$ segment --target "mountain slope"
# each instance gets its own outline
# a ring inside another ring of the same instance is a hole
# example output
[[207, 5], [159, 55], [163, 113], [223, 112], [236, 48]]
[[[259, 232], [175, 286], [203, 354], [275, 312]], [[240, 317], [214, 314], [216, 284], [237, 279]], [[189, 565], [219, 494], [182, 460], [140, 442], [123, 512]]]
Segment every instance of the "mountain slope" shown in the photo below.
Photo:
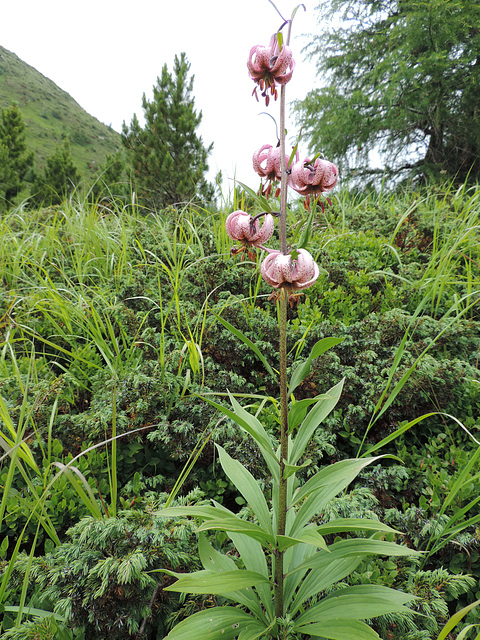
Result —
[[42, 169], [45, 164], [45, 159], [53, 153], [57, 145], [61, 145], [66, 137], [69, 139], [73, 161], [83, 178], [90, 179], [97, 166], [105, 161], [106, 155], [114, 153], [121, 145], [121, 138], [119, 134], [90, 115], [67, 93], [60, 89], [55, 83], [21, 60], [13, 53], [0, 46], [0, 108], [5, 108], [16, 102], [19, 107], [26, 125], [26, 142], [28, 149], [35, 153], [35, 170]]

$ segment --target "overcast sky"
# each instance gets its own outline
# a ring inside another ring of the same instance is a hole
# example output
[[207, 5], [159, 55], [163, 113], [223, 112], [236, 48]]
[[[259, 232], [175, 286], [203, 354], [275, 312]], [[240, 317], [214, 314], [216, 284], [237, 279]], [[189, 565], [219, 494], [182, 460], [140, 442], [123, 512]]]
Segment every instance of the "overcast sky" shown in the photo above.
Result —
[[[210, 159], [211, 177], [221, 168], [226, 188], [233, 176], [255, 188], [259, 184], [251, 166], [251, 156], [263, 143], [275, 144], [275, 126], [269, 117], [257, 115], [266, 108], [251, 96], [254, 85], [247, 72], [246, 62], [250, 48], [257, 44], [268, 45], [271, 34], [281, 26], [281, 19], [267, 0], [84, 0], [80, 3], [65, 0], [3, 0], [0, 19], [0, 44], [45, 75], [66, 91], [90, 114], [120, 132], [123, 120], [129, 124], [134, 113], [142, 115], [141, 99], [144, 92], [148, 98], [164, 64], [171, 70], [175, 54], [186, 52], [194, 77], [195, 106], [204, 113], [200, 132], [206, 145], [215, 143]], [[301, 35], [315, 30], [314, 0], [306, 0], [306, 11], [299, 9], [294, 20], [291, 45], [297, 65], [292, 79], [287, 88], [287, 102], [303, 97], [316, 81], [313, 66], [303, 61], [301, 50], [306, 41]], [[284, 16], [289, 17], [299, 0], [279, 0], [276, 4]], [[271, 103], [268, 110], [278, 121], [278, 103]], [[293, 122], [287, 118], [287, 128], [293, 133]], [[317, 150], [302, 149], [303, 155]]]

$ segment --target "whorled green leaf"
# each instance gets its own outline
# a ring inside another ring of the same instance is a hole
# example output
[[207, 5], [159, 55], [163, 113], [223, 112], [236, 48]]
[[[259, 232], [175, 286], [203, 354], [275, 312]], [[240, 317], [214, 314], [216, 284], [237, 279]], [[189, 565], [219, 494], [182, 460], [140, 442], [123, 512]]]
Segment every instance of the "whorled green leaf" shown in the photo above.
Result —
[[[199, 551], [200, 559], [205, 570], [218, 572], [233, 571], [241, 571], [236, 565], [232, 558], [225, 555], [213, 548], [204, 535], [200, 533], [199, 538]], [[242, 589], [229, 592], [224, 592], [222, 595], [228, 599], [232, 600], [246, 607], [259, 619], [266, 623], [266, 619], [260, 602], [255, 591], [251, 589]]]
[[344, 380], [343, 380], [333, 387], [314, 405], [298, 428], [297, 433], [293, 441], [292, 449], [287, 461], [290, 465], [295, 465], [303, 454], [315, 431], [328, 414], [334, 409], [340, 397], [343, 388]]
[[237, 608], [225, 606], [226, 607], [216, 607], [204, 610], [194, 614], [181, 622], [166, 636], [165, 640], [234, 640], [242, 632], [246, 630], [251, 630], [260, 633], [266, 628], [250, 615]]
[[308, 544], [328, 551], [327, 545], [324, 538], [314, 528], [308, 527], [302, 531], [294, 538], [287, 536], [277, 536], [278, 548], [281, 552], [292, 546], [299, 544]]
[[362, 620], [396, 612], [409, 612], [404, 604], [413, 600], [414, 596], [378, 585], [359, 585], [359, 587], [351, 587], [338, 590], [310, 607], [296, 619], [296, 626], [301, 627], [306, 624], [320, 623], [326, 620], [339, 619], [353, 619]]
[[295, 494], [292, 504], [296, 504], [302, 501], [312, 493], [327, 486], [332, 485], [339, 488], [339, 492], [343, 490], [353, 480], [354, 480], [363, 468], [382, 458], [383, 456], [359, 459], [357, 458], [342, 460], [323, 468], [308, 480]]
[[300, 628], [295, 625], [295, 630], [308, 635], [330, 640], [380, 640], [378, 634], [365, 623], [359, 620], [330, 620], [319, 623], [305, 625]]
[[271, 546], [275, 546], [275, 536], [265, 531], [259, 526], [254, 523], [242, 519], [227, 509], [222, 506], [194, 505], [186, 506], [170, 507], [159, 510], [156, 514], [163, 517], [170, 518], [186, 517], [188, 516], [201, 518], [203, 522], [197, 529], [198, 532], [210, 530], [223, 530], [227, 532], [235, 532], [242, 533], [264, 544]]
[[239, 570], [220, 572], [203, 570], [187, 574], [183, 574], [163, 569], [163, 572], [178, 578], [177, 582], [165, 588], [166, 591], [200, 594], [218, 594], [222, 595], [228, 592], [232, 592], [258, 585], [269, 581], [263, 575], [256, 572], [245, 570]]
[[[270, 576], [269, 568], [267, 562], [264, 551], [260, 543], [253, 539], [240, 533], [227, 532], [244, 563], [246, 569], [259, 572], [267, 578]], [[270, 584], [261, 584], [256, 586], [256, 591], [261, 601], [266, 614], [269, 618], [273, 618], [273, 602], [271, 588]]]
[[[357, 538], [341, 540], [329, 546], [329, 552], [319, 551], [296, 564], [290, 564], [287, 568], [287, 582], [291, 595], [292, 602], [288, 604], [292, 615], [298, 612], [304, 603], [317, 593], [325, 590], [333, 584], [342, 580], [355, 570], [366, 555], [382, 553], [389, 555], [392, 550], [396, 553], [401, 555], [415, 553], [405, 547], [395, 548], [394, 543], [386, 543], [372, 539]], [[376, 589], [374, 585], [372, 592]]]
[[248, 346], [256, 355], [262, 363], [267, 371], [274, 379], [278, 376], [278, 372], [274, 371], [270, 365], [268, 361], [260, 350], [255, 343], [251, 341], [248, 337], [239, 330], [225, 320], [220, 316], [212, 311], [212, 313], [219, 322], [234, 335]]
[[303, 421], [310, 406], [322, 400], [330, 399], [327, 394], [322, 394], [311, 398], [306, 398], [295, 402], [290, 408], [288, 414], [288, 432], [292, 433], [295, 428]]
[[288, 535], [295, 537], [298, 531], [323, 509], [328, 502], [350, 484], [364, 467], [382, 457], [382, 456], [366, 459], [355, 459], [343, 460], [323, 468], [308, 480], [294, 495], [291, 506], [301, 502], [302, 503], [296, 515], [292, 529], [287, 531]]
[[219, 530], [229, 532], [234, 532], [241, 533], [250, 537], [266, 546], [275, 546], [275, 536], [267, 532], [257, 525], [253, 523], [233, 515], [225, 515], [227, 516], [214, 519], [205, 520], [197, 529], [198, 532], [212, 530]]
[[329, 521], [329, 522], [316, 527], [317, 532], [326, 535], [340, 532], [365, 531], [391, 533], [399, 534], [400, 532], [377, 520], [362, 518], [342, 518]]
[[247, 502], [264, 530], [271, 534], [273, 533], [271, 518], [269, 509], [263, 493], [253, 475], [238, 461], [233, 459], [222, 447], [217, 444], [216, 447], [219, 454], [219, 459], [223, 469], [228, 477]]
[[362, 556], [352, 556], [342, 557], [341, 553], [337, 553], [330, 548], [331, 559], [326, 560], [320, 567], [318, 562], [317, 566], [305, 575], [308, 570], [304, 562], [301, 570], [288, 577], [287, 580], [292, 594], [291, 598], [290, 613], [293, 615], [298, 612], [307, 601], [321, 591], [342, 580], [356, 570], [362, 560]]
[[289, 465], [289, 464], [285, 462], [284, 465], [284, 472], [283, 476], [285, 480], [286, 479], [301, 469], [304, 468], [308, 467], [311, 463], [311, 459], [307, 459], [303, 464], [299, 465]]
[[209, 543], [204, 535], [200, 533], [199, 538], [199, 542], [198, 546], [200, 559], [205, 570], [210, 571], [216, 571], [218, 572], [240, 570], [237, 566], [232, 558], [218, 551]]
[[265, 638], [270, 637], [268, 633], [274, 626], [277, 623], [274, 621], [267, 626], [262, 626], [261, 624], [257, 626], [253, 624], [248, 624], [242, 628], [242, 630], [238, 637], [238, 640], [262, 640]]
[[315, 555], [310, 557], [303, 563], [294, 568], [293, 571], [299, 571], [305, 568], [310, 569], [314, 569], [322, 567], [327, 563], [333, 560], [335, 556], [330, 555], [334, 547], [340, 556], [345, 558], [350, 556], [355, 557], [370, 555], [401, 556], [420, 555], [422, 553], [407, 547], [391, 542], [369, 538], [353, 538], [342, 540], [329, 547], [330, 553], [323, 551], [319, 551]]
[[310, 372], [312, 361], [317, 358], [329, 349], [341, 343], [345, 338], [336, 338], [330, 337], [328, 338], [323, 338], [314, 345], [308, 358], [304, 361], [299, 363], [293, 372], [290, 381], [288, 392], [291, 395], [294, 391]]
[[275, 481], [279, 482], [279, 462], [275, 454], [273, 444], [270, 437], [259, 420], [244, 409], [230, 393], [228, 394], [233, 407], [233, 411], [214, 401], [204, 396], [200, 396], [208, 403], [216, 408], [232, 420], [249, 434], [257, 443]]

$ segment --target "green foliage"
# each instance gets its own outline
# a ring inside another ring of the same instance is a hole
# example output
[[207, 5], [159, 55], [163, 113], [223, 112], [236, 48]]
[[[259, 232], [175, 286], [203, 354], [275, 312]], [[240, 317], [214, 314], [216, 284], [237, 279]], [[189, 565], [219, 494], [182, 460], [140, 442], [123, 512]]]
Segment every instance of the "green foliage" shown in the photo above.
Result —
[[33, 153], [28, 153], [25, 141], [25, 124], [17, 104], [13, 104], [8, 108], [2, 109], [0, 115], [0, 193], [7, 204], [11, 204], [15, 196], [19, 193], [26, 178], [33, 165]]
[[[194, 565], [196, 560], [192, 553], [192, 525], [186, 521], [173, 523], [147, 512], [133, 511], [121, 511], [117, 517], [100, 520], [90, 517], [84, 518], [68, 531], [68, 541], [58, 546], [51, 552], [34, 560], [30, 571], [31, 599], [41, 598], [45, 606], [76, 632], [82, 631], [85, 638], [102, 640], [106, 638], [135, 638], [139, 634], [162, 633], [167, 615], [178, 608], [178, 599], [163, 596], [161, 589], [167, 584], [157, 579], [152, 569], [160, 565], [176, 570]], [[15, 570], [20, 576], [27, 570], [26, 555], [16, 560]], [[185, 500], [197, 500], [199, 495], [191, 494]]]
[[38, 206], [42, 205], [49, 206], [62, 203], [76, 188], [80, 180], [80, 175], [72, 160], [69, 141], [66, 138], [63, 145], [57, 148], [55, 152], [51, 157], [47, 158], [46, 165], [43, 176], [36, 176], [32, 189], [32, 202]]
[[199, 197], [207, 201], [213, 197], [212, 188], [206, 183], [204, 175], [208, 168], [207, 159], [214, 145], [205, 148], [202, 138], [197, 135], [196, 131], [201, 122], [202, 114], [195, 111], [194, 99], [192, 95], [194, 76], [189, 78], [190, 65], [184, 53], [175, 57], [172, 76], [165, 64], [153, 90], [153, 100], [149, 101], [144, 93], [143, 102], [145, 125], [143, 129], [135, 114], [129, 128], [124, 122], [122, 139], [132, 171], [136, 190], [143, 203], [156, 210], [172, 205], [187, 203]]
[[[79, 202], [74, 196], [62, 205], [38, 210], [12, 209], [2, 217], [0, 317], [5, 325], [0, 353], [0, 389], [15, 431], [21, 423], [32, 436], [27, 444], [42, 476], [32, 475], [30, 489], [16, 472], [5, 498], [6, 513], [0, 538], [18, 539], [45, 481], [61, 470], [42, 460], [66, 464], [88, 446], [99, 444], [116, 430], [117, 507], [148, 509], [160, 492], [172, 488], [191, 451], [207, 440], [185, 487], [201, 486], [208, 496], [236, 514], [245, 501], [219, 463], [215, 442], [256, 476], [267, 501], [271, 498], [270, 472], [255, 442], [227, 416], [219, 420], [216, 407], [197, 399], [200, 393], [224, 407], [227, 390], [260, 421], [275, 448], [278, 413], [276, 379], [266, 369], [259, 353], [277, 370], [277, 317], [253, 262], [228, 260], [214, 251], [228, 252], [230, 242], [221, 235], [223, 217], [187, 209], [145, 216], [128, 202]], [[401, 431], [423, 413], [441, 410], [459, 418], [475, 437], [478, 433], [480, 402], [478, 379], [478, 305], [460, 317], [463, 307], [454, 303], [470, 291], [472, 302], [478, 290], [478, 190], [444, 188], [340, 194], [313, 221], [313, 246], [328, 274], [289, 314], [287, 345], [298, 416], [345, 375], [344, 394], [315, 431], [301, 458], [289, 466], [301, 484], [314, 477], [327, 464], [355, 456], [368, 429], [361, 453], [391, 437], [379, 452], [396, 454], [406, 466], [387, 463], [360, 474], [353, 490], [327, 504], [317, 525], [348, 517], [378, 519], [408, 534], [400, 539], [429, 553], [423, 572], [443, 567], [451, 574], [480, 574], [476, 525], [467, 521], [478, 516], [478, 504], [462, 512], [480, 492], [479, 482], [471, 470], [458, 491], [452, 491], [476, 450], [468, 434], [453, 420], [436, 414]], [[65, 530], [90, 512], [65, 474], [61, 475], [43, 498], [45, 510], [60, 541], [65, 542]], [[377, 557], [361, 563], [341, 587], [372, 583], [409, 592], [408, 577], [419, 565]], [[88, 483], [103, 516], [111, 506], [111, 454], [102, 446], [72, 462]], [[396, 629], [398, 640], [435, 638], [434, 626], [422, 636], [422, 618], [402, 619], [374, 623], [385, 637]], [[401, 389], [372, 427], [370, 420], [394, 369], [390, 392], [427, 348]], [[37, 535], [37, 555], [52, 548], [34, 515], [21, 539], [29, 548]], [[342, 338], [331, 350], [307, 357], [318, 342], [333, 335]], [[222, 604], [213, 597], [205, 605], [192, 598], [185, 613], [175, 611], [175, 622], [205, 606]], [[11, 606], [19, 606], [21, 585], [10, 578]], [[453, 527], [467, 525], [441, 548], [448, 521]], [[475, 598], [475, 587], [459, 595], [458, 608]], [[232, 553], [218, 531], [213, 541], [216, 548]], [[455, 604], [444, 591], [438, 596], [453, 611]], [[25, 602], [47, 611], [53, 607], [29, 599]], [[9, 466], [4, 458], [0, 474], [5, 484]], [[14, 551], [12, 543], [1, 551], [8, 561]], [[250, 519], [252, 513], [244, 506], [240, 517]], [[228, 326], [249, 340], [239, 339]], [[444, 624], [443, 613], [434, 624]]]
[[[311, 91], [298, 107], [298, 119], [314, 148], [320, 148], [329, 157], [347, 165], [353, 159], [352, 172], [365, 178], [369, 174], [368, 153], [377, 147], [383, 152], [391, 170], [405, 169], [414, 174], [439, 176], [442, 172], [463, 181], [466, 177], [475, 178], [480, 174], [480, 117], [478, 113], [479, 47], [480, 12], [477, 4], [469, 1], [439, 0], [396, 2], [392, 0], [381, 3], [371, 0], [353, 3], [348, 0], [333, 0], [318, 7], [320, 25], [327, 25], [320, 35], [316, 35], [309, 46], [310, 55], [318, 62], [318, 74], [329, 78], [327, 86]], [[326, 23], [324, 17], [326, 13], [337, 18]]]
[[[25, 140], [28, 151], [34, 154], [34, 169], [36, 173], [42, 173], [46, 166], [46, 161], [63, 142], [66, 137], [70, 140], [72, 157], [84, 181], [89, 181], [99, 164], [104, 163], [108, 154], [113, 154], [121, 144], [120, 134], [90, 115], [68, 94], [41, 73], [18, 58], [15, 54], [0, 46], [0, 108], [9, 108], [12, 102], [16, 102], [20, 107], [23, 118], [27, 126]], [[21, 196], [28, 196], [26, 190], [22, 190]]]
[[13, 626], [1, 635], [4, 640], [71, 640], [74, 636], [66, 630], [56, 621], [54, 616], [48, 616], [42, 617], [36, 617], [30, 621], [26, 621], [19, 627]]
[[102, 205], [106, 207], [111, 200], [118, 204], [121, 201], [127, 202], [131, 194], [132, 189], [130, 183], [125, 174], [125, 160], [123, 152], [119, 150], [114, 154], [108, 154], [104, 164], [99, 166], [94, 183], [88, 194], [96, 201], [102, 201]]

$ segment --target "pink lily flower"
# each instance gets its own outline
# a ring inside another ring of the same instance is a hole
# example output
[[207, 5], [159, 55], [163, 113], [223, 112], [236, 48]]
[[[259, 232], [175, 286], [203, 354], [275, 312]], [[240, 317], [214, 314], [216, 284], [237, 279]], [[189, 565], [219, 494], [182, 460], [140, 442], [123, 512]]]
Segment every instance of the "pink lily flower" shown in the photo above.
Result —
[[335, 164], [317, 157], [313, 165], [308, 157], [306, 159], [293, 165], [290, 178], [292, 188], [303, 195], [318, 195], [333, 188], [336, 184], [338, 179], [338, 169]]
[[[253, 156], [253, 167], [256, 173], [270, 181], [281, 180], [281, 164], [280, 147], [273, 148], [272, 145], [266, 144], [261, 147]], [[289, 164], [290, 157], [285, 154], [285, 165], [288, 170]], [[296, 160], [298, 160], [298, 151], [297, 156]]]
[[258, 217], [252, 218], [252, 216], [240, 210], [230, 214], [227, 218], [225, 224], [227, 234], [233, 240], [241, 242], [242, 246], [240, 249], [232, 249], [232, 253], [238, 253], [248, 247], [255, 247], [264, 248], [263, 243], [267, 242], [273, 234], [274, 228], [274, 217], [270, 214], [265, 214], [263, 225], [259, 225]]
[[[295, 65], [291, 49], [284, 44], [280, 50], [276, 32], [272, 37], [268, 47], [257, 45], [251, 48], [247, 65], [250, 77], [259, 85], [267, 107], [271, 96], [267, 95], [269, 89], [275, 100], [277, 97], [277, 86], [284, 85], [291, 79]], [[253, 94], [258, 98], [255, 87]]]
[[283, 287], [287, 289], [291, 295], [295, 296], [297, 292], [312, 286], [319, 276], [319, 268], [308, 251], [304, 249], [297, 249], [297, 258], [292, 258], [291, 254], [284, 254], [277, 250], [270, 251], [268, 256], [264, 259], [261, 265], [261, 274], [264, 280], [271, 286], [277, 289]]

